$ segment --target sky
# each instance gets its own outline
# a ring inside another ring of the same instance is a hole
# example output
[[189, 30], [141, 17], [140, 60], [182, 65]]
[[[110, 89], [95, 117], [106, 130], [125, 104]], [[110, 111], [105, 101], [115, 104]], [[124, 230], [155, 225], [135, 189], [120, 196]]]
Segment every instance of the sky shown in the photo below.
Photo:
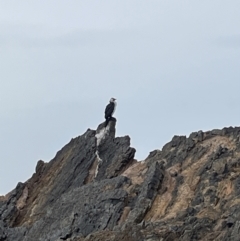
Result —
[[61, 148], [73, 138], [83, 134], [88, 128], [95, 129], [104, 119], [104, 110], [111, 97], [116, 97], [118, 105], [114, 115], [117, 119], [117, 136], [129, 135], [131, 139], [131, 146], [137, 150], [136, 155], [137, 160], [144, 160], [152, 150], [160, 149], [176, 135], [188, 135], [193, 131], [219, 129], [230, 126], [239, 126], [240, 114], [239, 108], [240, 98], [240, 0], [229, 1], [155, 0], [46, 0], [36, 1], [2, 0], [0, 4], [0, 194], [5, 194], [15, 188], [18, 182], [24, 182], [33, 175], [38, 160], [49, 162]]

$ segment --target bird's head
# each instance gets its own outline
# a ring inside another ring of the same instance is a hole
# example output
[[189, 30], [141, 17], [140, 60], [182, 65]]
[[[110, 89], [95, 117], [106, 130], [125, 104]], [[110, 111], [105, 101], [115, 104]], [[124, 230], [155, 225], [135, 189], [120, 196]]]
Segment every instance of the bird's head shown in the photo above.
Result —
[[115, 98], [111, 98], [110, 101], [111, 102], [115, 102], [116, 99]]

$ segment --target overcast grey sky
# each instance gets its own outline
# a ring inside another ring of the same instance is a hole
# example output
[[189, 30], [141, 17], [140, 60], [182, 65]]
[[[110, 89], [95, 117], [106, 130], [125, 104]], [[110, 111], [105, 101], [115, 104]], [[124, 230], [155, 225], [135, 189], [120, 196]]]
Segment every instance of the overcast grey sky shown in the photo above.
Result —
[[142, 161], [153, 149], [159, 149], [175, 135], [188, 135], [193, 131], [213, 129], [239, 125], [240, 115], [239, 107], [240, 99], [240, 0], [207, 0], [196, 1], [188, 0], [100, 0], [51, 0], [31, 1], [8, 0], [0, 2], [0, 131], [0, 194], [5, 194], [14, 188], [19, 181], [25, 182], [34, 172], [38, 160], [50, 161], [59, 150], [74, 137], [83, 134], [88, 128], [95, 129], [104, 119], [103, 113], [106, 105], [111, 97], [117, 98], [118, 104], [116, 114], [118, 136], [130, 135], [132, 146], [137, 149], [136, 158]]

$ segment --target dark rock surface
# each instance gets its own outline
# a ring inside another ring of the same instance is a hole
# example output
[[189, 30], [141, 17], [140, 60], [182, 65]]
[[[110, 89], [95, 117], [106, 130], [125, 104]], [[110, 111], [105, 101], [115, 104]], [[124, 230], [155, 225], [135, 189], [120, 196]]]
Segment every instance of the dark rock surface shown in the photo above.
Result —
[[62, 240], [75, 241], [126, 241], [217, 240], [240, 241], [240, 128], [227, 128], [205, 132], [200, 131], [192, 133], [188, 138], [184, 136], [176, 136], [160, 150], [152, 151], [144, 162], [134, 160], [135, 149], [130, 146], [130, 137], [115, 137], [116, 118], [111, 120], [106, 130], [103, 123], [98, 126], [97, 130], [88, 130], [82, 135], [73, 139], [57, 153], [55, 157], [48, 163], [38, 161], [35, 172], [31, 178], [24, 183], [18, 183], [15, 189], [6, 195], [0, 197], [0, 241], [58, 241]]

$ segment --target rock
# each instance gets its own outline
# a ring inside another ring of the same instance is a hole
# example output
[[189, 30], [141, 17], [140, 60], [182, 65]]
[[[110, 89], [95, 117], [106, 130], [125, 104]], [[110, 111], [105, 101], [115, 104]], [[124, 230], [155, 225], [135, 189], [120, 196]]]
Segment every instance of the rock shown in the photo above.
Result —
[[7, 236], [6, 232], [6, 228], [3, 221], [0, 221], [0, 240], [2, 241], [6, 240]]
[[31, 178], [24, 183], [18, 183], [15, 189], [5, 196], [0, 196], [0, 241], [59, 241], [63, 240], [72, 241], [141, 241], [178, 240], [182, 241], [199, 240], [239, 240], [240, 221], [240, 161], [240, 127], [233, 127], [205, 132], [193, 132], [188, 138], [184, 136], [176, 136], [160, 150], [153, 150], [143, 162], [138, 162], [134, 159], [135, 149], [130, 146], [130, 136], [115, 137], [116, 129], [116, 119], [112, 119], [106, 129], [102, 122], [95, 131], [89, 129], [82, 135], [73, 139], [57, 153], [55, 157], [49, 162], [38, 161], [35, 172]]

